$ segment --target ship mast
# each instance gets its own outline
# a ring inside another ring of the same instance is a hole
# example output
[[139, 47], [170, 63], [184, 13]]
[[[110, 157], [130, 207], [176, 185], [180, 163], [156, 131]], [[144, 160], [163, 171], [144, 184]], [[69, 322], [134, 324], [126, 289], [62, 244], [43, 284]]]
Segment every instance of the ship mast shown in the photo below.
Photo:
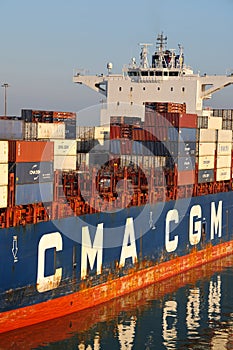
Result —
[[141, 67], [146, 69], [149, 68], [148, 57], [148, 46], [149, 46], [153, 45], [149, 43], [140, 43], [139, 45], [142, 47], [140, 56], [141, 62], [140, 60], [140, 65]]
[[158, 58], [159, 64], [159, 68], [163, 68], [164, 64], [165, 64], [166, 67], [167, 65], [164, 55], [167, 43], [167, 36], [164, 36], [162, 31], [162, 33], [157, 36], [156, 47], [158, 51], [159, 60]]

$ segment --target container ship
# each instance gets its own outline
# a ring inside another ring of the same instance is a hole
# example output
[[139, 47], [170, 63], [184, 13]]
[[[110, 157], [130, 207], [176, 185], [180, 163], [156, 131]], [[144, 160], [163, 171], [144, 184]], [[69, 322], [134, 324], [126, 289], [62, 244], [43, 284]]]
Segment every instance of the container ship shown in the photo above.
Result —
[[111, 62], [107, 64], [108, 75], [83, 76], [79, 70], [73, 77], [74, 83], [83, 84], [102, 94], [107, 99], [100, 110], [100, 126], [79, 126], [79, 115], [73, 112], [22, 109], [19, 117], [0, 117], [0, 289], [0, 333], [42, 322], [95, 306], [209, 262], [231, 254], [233, 250], [233, 230], [232, 137], [233, 109], [203, 109], [203, 101], [210, 98], [213, 93], [233, 83], [233, 75], [213, 76], [195, 74], [191, 68], [185, 65], [183, 49], [180, 44], [178, 53], [166, 48], [167, 38], [161, 33], [157, 38], [156, 49], [150, 64], [148, 60], [148, 43], [141, 44], [140, 64], [134, 57], [128, 66], [123, 68], [122, 74], [113, 74]]

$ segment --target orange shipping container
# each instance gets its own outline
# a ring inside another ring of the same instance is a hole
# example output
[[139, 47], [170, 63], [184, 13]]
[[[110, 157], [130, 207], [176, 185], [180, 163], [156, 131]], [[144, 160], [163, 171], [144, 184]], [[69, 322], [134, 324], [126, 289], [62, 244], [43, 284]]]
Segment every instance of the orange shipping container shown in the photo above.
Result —
[[195, 171], [193, 170], [188, 170], [184, 171], [179, 171], [178, 173], [177, 186], [181, 186], [190, 184], [194, 184], [195, 182]]
[[9, 162], [40, 162], [53, 161], [54, 157], [54, 146], [53, 142], [47, 141], [49, 142], [43, 141], [9, 141]]

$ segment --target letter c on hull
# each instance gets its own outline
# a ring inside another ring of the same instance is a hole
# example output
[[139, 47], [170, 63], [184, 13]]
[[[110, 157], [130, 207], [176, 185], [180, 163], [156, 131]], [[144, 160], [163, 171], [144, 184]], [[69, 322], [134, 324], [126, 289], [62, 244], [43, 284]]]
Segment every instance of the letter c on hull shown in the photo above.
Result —
[[42, 236], [39, 242], [38, 249], [38, 258], [37, 281], [37, 291], [41, 293], [52, 289], [57, 288], [60, 283], [62, 275], [62, 268], [58, 268], [56, 269], [54, 274], [49, 276], [45, 276], [44, 274], [45, 268], [45, 253], [47, 249], [55, 248], [56, 251], [61, 251], [63, 246], [63, 243], [61, 235], [59, 232], [56, 232], [52, 233], [46, 234]]

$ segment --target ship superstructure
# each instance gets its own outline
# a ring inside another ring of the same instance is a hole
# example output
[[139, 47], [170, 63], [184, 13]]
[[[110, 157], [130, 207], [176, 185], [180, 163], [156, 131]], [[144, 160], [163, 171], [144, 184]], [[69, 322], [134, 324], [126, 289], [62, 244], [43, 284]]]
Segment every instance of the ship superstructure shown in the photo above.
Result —
[[233, 83], [233, 76], [215, 75], [203, 75], [197, 74], [188, 66], [184, 63], [184, 56], [183, 47], [179, 44], [179, 53], [176, 53], [174, 49], [166, 49], [167, 38], [163, 33], [157, 36], [156, 50], [152, 57], [151, 64], [149, 63], [148, 54], [148, 48], [152, 44], [144, 43], [140, 44], [141, 48], [140, 63], [137, 64], [136, 59], [132, 58], [131, 63], [124, 67], [121, 74], [113, 74], [111, 69], [113, 64], [108, 64], [108, 75], [101, 74], [96, 76], [88, 75], [82, 75], [79, 71], [73, 78], [73, 82], [85, 85], [94, 90], [103, 94], [106, 98], [106, 103], [101, 111], [101, 123], [105, 124], [109, 122], [109, 117], [123, 115], [144, 117], [145, 109], [145, 102], [152, 102], [156, 101], [163, 102], [168, 102], [185, 103], [187, 107], [187, 113], [196, 113], [199, 115], [203, 115], [203, 101], [207, 99], [211, 98], [212, 94]]

